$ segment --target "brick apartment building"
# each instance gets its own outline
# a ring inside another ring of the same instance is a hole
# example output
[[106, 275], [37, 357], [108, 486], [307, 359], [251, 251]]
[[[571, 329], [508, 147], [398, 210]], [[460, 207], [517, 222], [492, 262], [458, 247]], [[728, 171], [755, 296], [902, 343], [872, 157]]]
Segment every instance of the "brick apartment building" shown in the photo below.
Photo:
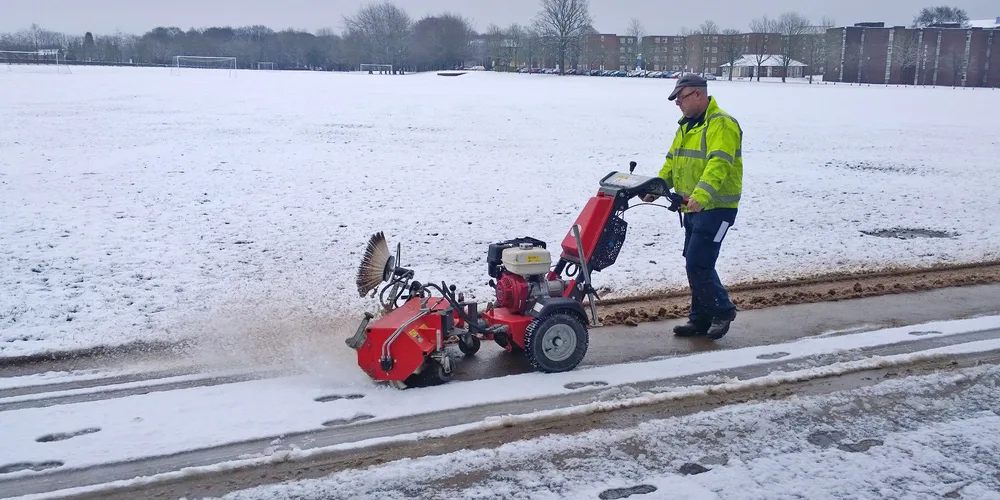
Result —
[[646, 36], [641, 39], [642, 57], [645, 69], [653, 71], [681, 71], [687, 66], [688, 46], [685, 36]]
[[[685, 36], [647, 36], [642, 39], [642, 59], [646, 70], [657, 71], [686, 71], [722, 75], [722, 65], [739, 61], [745, 56], [756, 54], [779, 54], [781, 50], [781, 36], [776, 33], [743, 33], [735, 35], [701, 34]], [[797, 47], [804, 46], [804, 42], [797, 40], [792, 42]]]
[[575, 66], [576, 70], [618, 70], [627, 71], [634, 68], [639, 46], [637, 38], [632, 36], [620, 36], [616, 34], [605, 34], [595, 33], [584, 36], [580, 45], [580, 49]]
[[827, 29], [827, 59], [824, 81], [864, 83], [985, 87], [1000, 87], [1000, 29], [999, 17], [995, 26], [990, 28], [977, 27], [965, 28], [955, 25], [935, 25], [925, 28], [885, 27], [883, 23], [859, 23], [852, 26]]

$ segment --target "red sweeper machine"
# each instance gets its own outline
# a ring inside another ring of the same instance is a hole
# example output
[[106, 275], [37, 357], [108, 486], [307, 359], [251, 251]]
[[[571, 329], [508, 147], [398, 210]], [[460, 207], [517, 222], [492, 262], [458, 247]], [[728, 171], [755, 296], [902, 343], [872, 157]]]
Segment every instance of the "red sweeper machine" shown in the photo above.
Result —
[[[590, 198], [561, 243], [561, 254], [554, 266], [546, 242], [530, 237], [520, 237], [490, 244], [487, 250], [487, 271], [496, 296], [481, 310], [477, 302], [468, 300], [452, 285], [416, 282], [413, 270], [401, 266], [399, 244], [392, 255], [383, 232], [375, 233], [369, 240], [356, 279], [359, 295], [377, 294], [382, 308], [378, 317], [367, 311], [355, 334], [345, 341], [357, 353], [358, 366], [375, 381], [387, 382], [399, 388], [441, 384], [451, 379], [453, 365], [445, 347], [454, 344], [467, 356], [477, 353], [483, 341], [492, 341], [509, 352], [523, 353], [536, 370], [549, 373], [571, 371], [585, 358], [589, 340], [588, 326], [600, 326], [595, 301], [598, 297], [592, 283], [592, 275], [614, 264], [625, 240], [627, 224], [623, 217], [632, 200], [651, 193], [669, 201], [664, 207], [677, 213], [686, 200], [669, 189], [664, 179], [633, 174], [636, 163], [631, 161], [629, 172], [612, 171], [600, 180], [598, 193]], [[590, 318], [584, 306], [584, 297], [589, 301]]]

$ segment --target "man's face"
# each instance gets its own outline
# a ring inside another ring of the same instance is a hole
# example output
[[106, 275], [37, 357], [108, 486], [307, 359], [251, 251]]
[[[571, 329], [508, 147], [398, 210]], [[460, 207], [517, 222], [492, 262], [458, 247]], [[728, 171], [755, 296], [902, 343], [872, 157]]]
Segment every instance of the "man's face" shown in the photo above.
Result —
[[675, 99], [675, 103], [681, 110], [684, 116], [688, 118], [691, 118], [698, 115], [702, 110], [700, 107], [703, 95], [703, 90], [699, 89], [687, 89], [681, 92]]

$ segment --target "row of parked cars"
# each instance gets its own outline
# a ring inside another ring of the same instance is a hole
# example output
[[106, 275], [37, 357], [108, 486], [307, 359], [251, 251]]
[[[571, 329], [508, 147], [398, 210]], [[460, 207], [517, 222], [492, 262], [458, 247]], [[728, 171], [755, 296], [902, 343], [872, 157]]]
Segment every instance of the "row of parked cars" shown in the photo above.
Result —
[[[568, 75], [601, 76], [610, 77], [653, 78], [677, 78], [686, 72], [680, 71], [660, 71], [638, 70], [625, 71], [623, 70], [579, 70], [570, 68], [564, 72]], [[529, 68], [525, 67], [517, 70], [520, 73], [551, 74], [558, 74], [559, 70], [552, 68]], [[710, 80], [716, 79], [715, 75], [705, 74], [704, 77]]]

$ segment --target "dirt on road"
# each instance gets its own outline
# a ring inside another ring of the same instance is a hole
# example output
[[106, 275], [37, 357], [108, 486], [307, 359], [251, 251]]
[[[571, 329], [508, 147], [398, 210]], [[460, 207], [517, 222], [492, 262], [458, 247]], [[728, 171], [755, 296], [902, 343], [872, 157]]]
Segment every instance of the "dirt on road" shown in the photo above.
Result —
[[[870, 273], [839, 273], [788, 281], [739, 283], [728, 287], [733, 301], [741, 311], [786, 305], [832, 301], [930, 290], [949, 287], [1000, 283], [1000, 262], [983, 262], [972, 264], [918, 268], [899, 268]], [[598, 312], [604, 326], [625, 325], [634, 326], [640, 323], [685, 317], [688, 313], [691, 297], [686, 289], [668, 289], [640, 296], [625, 297], [598, 301]]]

